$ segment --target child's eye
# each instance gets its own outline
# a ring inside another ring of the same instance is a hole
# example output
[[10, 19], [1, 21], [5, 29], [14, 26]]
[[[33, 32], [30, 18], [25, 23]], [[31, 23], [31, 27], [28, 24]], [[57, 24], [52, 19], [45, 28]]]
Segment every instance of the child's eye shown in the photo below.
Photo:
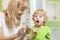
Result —
[[37, 17], [36, 15], [35, 17]]

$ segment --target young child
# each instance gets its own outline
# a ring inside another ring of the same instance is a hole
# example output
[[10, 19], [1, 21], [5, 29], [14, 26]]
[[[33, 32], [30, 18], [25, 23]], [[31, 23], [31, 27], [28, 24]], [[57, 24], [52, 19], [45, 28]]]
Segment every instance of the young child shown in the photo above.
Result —
[[35, 24], [31, 29], [30, 33], [28, 34], [27, 35], [27, 40], [50, 40], [51, 34], [51, 33], [50, 29], [46, 26], [47, 18], [46, 12], [42, 9], [38, 9], [34, 12], [33, 16], [33, 20]]

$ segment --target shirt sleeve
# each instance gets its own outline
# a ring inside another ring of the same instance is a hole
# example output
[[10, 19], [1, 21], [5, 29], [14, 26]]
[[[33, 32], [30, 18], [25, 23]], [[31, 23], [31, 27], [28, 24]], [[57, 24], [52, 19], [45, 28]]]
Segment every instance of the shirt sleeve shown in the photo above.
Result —
[[48, 31], [46, 37], [46, 38], [51, 39], [51, 31], [48, 27]]

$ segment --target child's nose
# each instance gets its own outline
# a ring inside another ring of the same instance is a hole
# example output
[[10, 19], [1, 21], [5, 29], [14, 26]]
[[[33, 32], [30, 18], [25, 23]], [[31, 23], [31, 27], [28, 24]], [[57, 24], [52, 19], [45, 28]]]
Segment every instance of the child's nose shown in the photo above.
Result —
[[39, 19], [39, 17], [36, 18]]

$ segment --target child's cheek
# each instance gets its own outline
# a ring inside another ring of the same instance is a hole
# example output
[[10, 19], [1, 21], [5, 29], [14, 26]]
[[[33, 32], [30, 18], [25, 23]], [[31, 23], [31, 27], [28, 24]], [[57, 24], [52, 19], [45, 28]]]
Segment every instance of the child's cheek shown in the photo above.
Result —
[[39, 18], [38, 20], [40, 21], [44, 21], [44, 18]]
[[34, 16], [34, 20], [37, 20], [36, 16], [35, 18]]

